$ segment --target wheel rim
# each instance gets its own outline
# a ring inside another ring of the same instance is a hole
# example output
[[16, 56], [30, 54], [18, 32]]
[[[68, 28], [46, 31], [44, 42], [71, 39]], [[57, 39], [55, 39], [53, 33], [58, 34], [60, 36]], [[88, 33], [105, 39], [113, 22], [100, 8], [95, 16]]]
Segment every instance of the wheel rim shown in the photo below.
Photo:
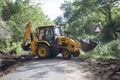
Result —
[[41, 47], [40, 49], [39, 47], [38, 54], [42, 57], [46, 56], [47, 51], [46, 50], [44, 47]]
[[65, 52], [63, 53], [64, 57], [68, 57], [68, 52], [67, 51], [63, 51]]

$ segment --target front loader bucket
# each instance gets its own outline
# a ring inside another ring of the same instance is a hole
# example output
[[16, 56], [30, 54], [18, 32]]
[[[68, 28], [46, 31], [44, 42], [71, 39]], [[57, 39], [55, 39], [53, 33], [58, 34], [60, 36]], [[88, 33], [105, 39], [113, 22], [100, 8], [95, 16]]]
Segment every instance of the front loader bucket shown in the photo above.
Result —
[[87, 41], [80, 40], [80, 41], [82, 48], [83, 51], [87, 52], [94, 49], [97, 45], [98, 44], [92, 41], [91, 40]]

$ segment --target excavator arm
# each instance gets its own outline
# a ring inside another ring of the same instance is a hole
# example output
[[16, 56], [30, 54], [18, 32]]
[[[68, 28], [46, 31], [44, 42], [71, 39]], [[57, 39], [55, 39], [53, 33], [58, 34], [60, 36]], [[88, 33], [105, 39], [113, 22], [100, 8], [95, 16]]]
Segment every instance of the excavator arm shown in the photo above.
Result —
[[27, 41], [29, 37], [32, 32], [31, 28], [32, 26], [32, 22], [29, 22], [26, 27], [25, 35], [24, 36], [22, 46], [23, 48], [25, 46], [26, 42]]
[[[37, 42], [36, 38], [33, 33], [32, 30], [32, 22], [29, 22], [26, 27], [25, 35], [24, 36], [22, 46], [23, 50], [25, 50], [26, 51], [31, 49], [31, 50], [34, 55], [36, 48], [36, 42]], [[26, 43], [28, 39], [31, 35], [31, 43], [30, 43], [26, 45]], [[30, 46], [31, 46], [31, 47], [30, 48]]]

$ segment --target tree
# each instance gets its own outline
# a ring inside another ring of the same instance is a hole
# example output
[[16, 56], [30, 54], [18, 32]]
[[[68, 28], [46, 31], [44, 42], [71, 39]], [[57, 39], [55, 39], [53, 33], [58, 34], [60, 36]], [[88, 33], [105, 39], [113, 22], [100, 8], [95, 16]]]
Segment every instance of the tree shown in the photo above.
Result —
[[[118, 27], [119, 29], [119, 25], [117, 21], [120, 21], [116, 18], [119, 18], [120, 14], [118, 13], [120, 13], [119, 8], [120, 10], [118, 3], [119, 5], [119, 0], [100, 0], [102, 1], [96, 0], [76, 0], [73, 2], [67, 2], [65, 1], [61, 8], [64, 12], [64, 16], [67, 20], [66, 21], [66, 25], [68, 25], [68, 31], [72, 32], [70, 33], [79, 36], [83, 34], [91, 35], [95, 34], [93, 32], [94, 27], [100, 22], [102, 23], [102, 27], [104, 32], [103, 31], [103, 36], [106, 36], [106, 37], [103, 38], [109, 39], [107, 37], [106, 35], [109, 34], [109, 36], [113, 37], [113, 34], [117, 39], [118, 34], [115, 34], [119, 32]], [[110, 31], [108, 34], [108, 29], [110, 29]], [[71, 5], [68, 4], [71, 3]]]
[[[118, 13], [120, 13], [119, 10], [120, 9], [119, 4], [119, 0], [109, 0], [105, 1], [104, 0], [100, 1], [96, 1], [98, 2], [100, 7], [98, 9], [105, 17], [107, 23], [104, 28], [104, 34], [103, 38], [105, 39], [111, 39], [115, 37], [116, 40], [118, 38], [118, 34], [116, 33], [120, 32], [119, 26], [120, 24], [119, 25], [117, 21], [120, 21], [116, 18], [119, 18], [120, 16]], [[108, 37], [109, 35], [109, 38]]]
[[59, 16], [54, 20], [55, 24], [56, 24], [60, 26], [63, 26], [65, 21], [64, 20], [62, 16]]
[[37, 26], [44, 24], [50, 23], [50, 22], [43, 13], [42, 9], [40, 8], [42, 7], [30, 5], [30, 0], [25, 1], [21, 0], [16, 0], [14, 3], [12, 2], [7, 3], [6, 7], [5, 5], [2, 11], [3, 14], [2, 15], [3, 19], [7, 21], [7, 26], [9, 29], [9, 30], [13, 32], [12, 36], [11, 34], [13, 41], [20, 41], [23, 37], [26, 25], [29, 21], [32, 21], [33, 23], [33, 29], [37, 28]]

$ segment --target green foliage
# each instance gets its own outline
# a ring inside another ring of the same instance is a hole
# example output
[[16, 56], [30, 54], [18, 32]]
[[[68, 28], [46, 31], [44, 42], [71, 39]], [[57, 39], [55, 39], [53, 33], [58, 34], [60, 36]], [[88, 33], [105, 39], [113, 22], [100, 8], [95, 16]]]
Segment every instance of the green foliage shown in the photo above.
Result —
[[64, 24], [64, 22], [63, 17], [59, 16], [54, 20], [55, 24], [56, 24], [60, 26], [63, 26]]
[[28, 22], [31, 21], [33, 22], [33, 27], [34, 31], [36, 27], [37, 28], [39, 25], [51, 23], [45, 16], [43, 13], [43, 12], [40, 6], [36, 6], [38, 5], [34, 6], [30, 5], [30, 0], [26, 0], [28, 1], [26, 2], [27, 1], [17, 0], [13, 3], [14, 2], [7, 2], [6, 6], [3, 7], [2, 14], [2, 18], [5, 20], [7, 20], [7, 26], [12, 33], [12, 35], [11, 35], [13, 40], [11, 41], [17, 41], [15, 42], [21, 41], [22, 37], [23, 38], [25, 30], [25, 28]]
[[18, 5], [11, 2], [6, 2], [6, 4], [7, 5], [3, 6], [2, 12], [2, 16], [3, 20], [9, 20], [11, 16], [19, 12], [20, 8], [20, 6], [18, 6]]
[[1, 45], [0, 44], [0, 49], [9, 50], [10, 48], [10, 43], [11, 37], [9, 36], [3, 39], [0, 39]]
[[61, 5], [60, 9], [64, 11], [64, 18], [68, 19], [67, 20], [71, 18], [73, 13], [73, 3], [70, 1], [65, 1], [64, 4]]
[[17, 55], [20, 55], [21, 51], [22, 51], [21, 44], [18, 45], [14, 48], [16, 52]]
[[9, 51], [14, 50], [17, 55], [20, 55], [22, 48], [21, 47], [21, 43], [19, 42], [16, 43], [11, 41], [12, 40], [10, 36], [7, 37], [3, 39], [0, 39], [1, 45], [0, 46], [0, 50]]
[[[42, 8], [36, 8], [38, 7], [35, 8], [31, 6], [24, 4], [24, 2], [17, 2], [15, 5], [19, 6], [20, 8], [17, 12], [16, 14], [12, 14], [12, 15], [8, 21], [7, 23], [9, 28], [14, 32], [12, 36], [14, 41], [20, 41], [23, 37], [24, 34], [25, 28], [28, 22], [31, 21], [33, 22], [33, 27], [34, 29], [41, 24], [46, 24], [47, 22], [47, 20], [44, 15], [41, 9]], [[24, 30], [22, 30], [23, 28]]]
[[118, 37], [118, 33], [120, 33], [120, 31], [119, 27], [120, 29], [119, 25], [120, 27], [119, 21], [120, 13], [119, 15], [120, 11], [119, 10], [120, 8], [118, 4], [119, 4], [119, 0], [105, 0], [107, 1], [103, 0], [99, 1], [100, 0], [76, 0], [72, 2], [68, 1], [65, 1], [61, 6], [61, 8], [64, 12], [64, 16], [63, 20], [65, 17], [66, 21], [64, 29], [65, 33], [67, 33], [77, 37], [81, 36], [85, 34], [90, 35], [96, 35], [93, 31], [96, 25], [98, 25], [99, 22], [101, 22], [100, 26], [103, 30], [103, 34], [102, 32], [100, 39], [103, 38], [102, 40], [106, 41], [108, 38], [108, 40], [117, 39]]

